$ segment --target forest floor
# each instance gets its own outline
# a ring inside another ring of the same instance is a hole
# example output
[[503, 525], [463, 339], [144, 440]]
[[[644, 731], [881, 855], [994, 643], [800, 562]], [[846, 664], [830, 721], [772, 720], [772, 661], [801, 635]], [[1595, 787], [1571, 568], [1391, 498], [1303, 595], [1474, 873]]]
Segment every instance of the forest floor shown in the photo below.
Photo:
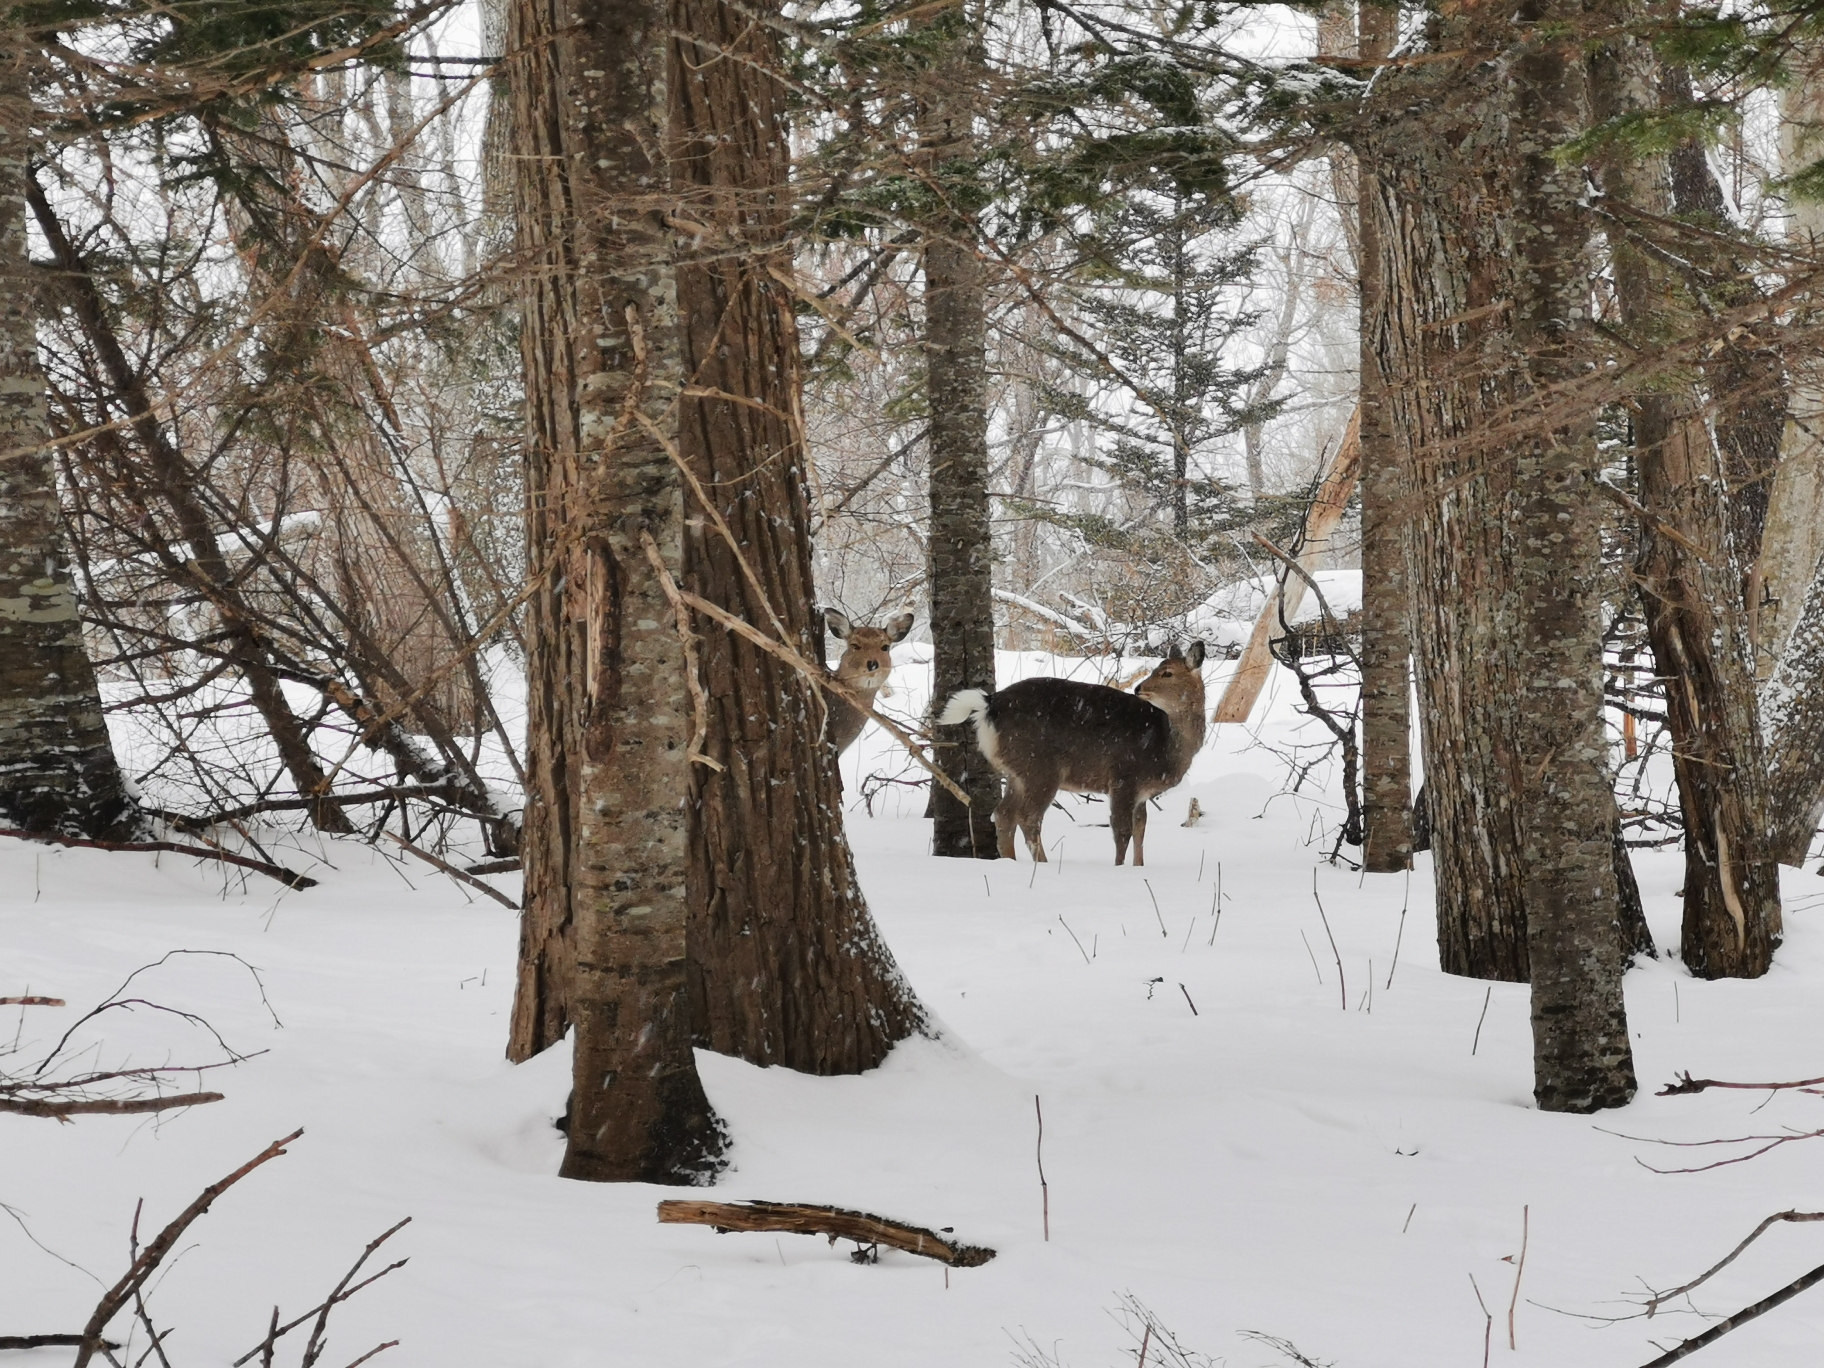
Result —
[[[177, 949], [237, 954], [180, 956], [134, 980], [134, 995], [202, 1015], [247, 1062], [201, 1076], [227, 1100], [162, 1117], [0, 1118], [0, 1335], [76, 1331], [127, 1262], [136, 1201], [142, 1241], [213, 1181], [300, 1125], [305, 1136], [214, 1204], [151, 1292], [175, 1368], [226, 1364], [260, 1341], [275, 1302], [289, 1318], [314, 1307], [372, 1237], [410, 1215], [382, 1253], [411, 1261], [334, 1312], [326, 1368], [397, 1338], [380, 1363], [495, 1368], [1065, 1364], [1090, 1368], [1136, 1363], [1145, 1306], [1187, 1351], [1242, 1368], [1294, 1362], [1265, 1335], [1336, 1368], [1467, 1368], [1492, 1363], [1632, 1368], [1824, 1261], [1818, 1226], [1779, 1227], [1679, 1307], [1636, 1320], [1644, 1295], [1694, 1278], [1774, 1211], [1824, 1209], [1824, 1139], [1784, 1145], [1754, 1161], [1672, 1176], [1752, 1147], [1678, 1148], [1665, 1143], [1824, 1129], [1820, 1098], [1733, 1092], [1654, 1097], [1677, 1074], [1775, 1081], [1824, 1074], [1824, 889], [1813, 874], [1787, 871], [1786, 943], [1764, 981], [1703, 983], [1665, 956], [1626, 978], [1640, 1100], [1594, 1118], [1542, 1114], [1531, 1106], [1527, 989], [1443, 976], [1436, 965], [1427, 856], [1410, 876], [1366, 876], [1324, 862], [1339, 814], [1320, 772], [1293, 796], [1283, 759], [1238, 728], [1223, 728], [1152, 820], [1145, 869], [1116, 868], [1100, 804], [1050, 814], [1051, 865], [931, 860], [920, 792], [891, 786], [849, 817], [865, 890], [887, 940], [938, 1027], [864, 1078], [818, 1079], [699, 1054], [708, 1093], [732, 1135], [731, 1166], [710, 1196], [846, 1205], [937, 1228], [999, 1251], [987, 1266], [959, 1271], [889, 1250], [871, 1267], [820, 1240], [657, 1225], [658, 1187], [582, 1185], [555, 1178], [569, 1063], [563, 1047], [518, 1068], [502, 1059], [514, 979], [515, 916], [430, 869], [350, 841], [271, 837], [322, 885], [296, 893], [190, 860], [0, 843], [0, 994], [53, 993], [70, 1006], [6, 1010], [0, 1071], [34, 1059], [135, 969]], [[1811, 1291], [1700, 1353], [1697, 1365], [1814, 1368], [1824, 1336], [1824, 1291]], [[138, 1008], [84, 1026], [89, 1061], [108, 1066], [202, 1060], [213, 1042], [179, 1018]], [[1642, 850], [1635, 863], [1659, 945], [1676, 947], [1682, 856]], [[1280, 750], [1311, 737], [1282, 674], [1256, 733]], [[894, 763], [873, 733], [843, 763], [848, 782]], [[896, 673], [896, 711], [920, 707], [916, 659]], [[1050, 1239], [1044, 1230], [1035, 1097], [1042, 1112]], [[50, 1348], [6, 1355], [21, 1368], [69, 1361]], [[1008, 657], [1008, 674], [1050, 668], [1050, 658]], [[1230, 665], [1210, 667], [1212, 701]]]

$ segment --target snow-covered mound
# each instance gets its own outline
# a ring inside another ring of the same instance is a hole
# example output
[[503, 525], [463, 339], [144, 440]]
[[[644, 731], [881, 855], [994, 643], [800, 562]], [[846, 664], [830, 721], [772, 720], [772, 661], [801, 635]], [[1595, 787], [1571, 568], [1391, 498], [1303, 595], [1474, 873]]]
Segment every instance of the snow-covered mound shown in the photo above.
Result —
[[[1244, 644], [1268, 598], [1278, 588], [1276, 579], [1263, 575], [1224, 586], [1185, 616], [1187, 634], [1212, 642]], [[1361, 570], [1322, 570], [1311, 573], [1331, 611], [1342, 618], [1361, 610], [1362, 580]], [[1294, 626], [1315, 622], [1323, 615], [1318, 599], [1307, 590], [1299, 607], [1289, 615]]]

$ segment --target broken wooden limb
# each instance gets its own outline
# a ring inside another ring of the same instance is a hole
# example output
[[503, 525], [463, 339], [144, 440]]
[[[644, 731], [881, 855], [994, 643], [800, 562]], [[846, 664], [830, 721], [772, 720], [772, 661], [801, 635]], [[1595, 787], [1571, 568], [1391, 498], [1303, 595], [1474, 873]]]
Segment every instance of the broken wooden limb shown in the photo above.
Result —
[[0, 1006], [54, 1006], [59, 1007], [67, 1005], [63, 999], [33, 995], [17, 996], [0, 997]]
[[424, 850], [390, 831], [382, 831], [384, 835], [411, 854], [454, 878], [477, 889], [509, 909], [516, 911], [520, 910], [517, 904], [508, 896], [465, 871]]
[[[1281, 583], [1270, 590], [1236, 668], [1210, 719], [1215, 723], [1247, 721], [1272, 669], [1271, 643], [1282, 611], [1289, 623], [1302, 604], [1307, 585], [1305, 579], [1281, 575]], [[1305, 519], [1299, 562], [1307, 569], [1314, 567], [1345, 513], [1360, 471], [1359, 408], [1328, 468]]]
[[[0, 1350], [25, 1350], [44, 1347], [78, 1347], [86, 1343], [82, 1334], [51, 1334], [47, 1335], [13, 1336], [0, 1336]], [[101, 1341], [100, 1347], [110, 1350], [117, 1350], [122, 1346], [114, 1341]]]
[[939, 1233], [866, 1213], [827, 1206], [768, 1202], [724, 1203], [693, 1200], [668, 1200], [658, 1203], [658, 1218], [661, 1223], [704, 1224], [724, 1234], [731, 1231], [793, 1233], [851, 1239], [865, 1246], [877, 1244], [940, 1261], [954, 1267], [977, 1267], [996, 1257], [993, 1249], [962, 1244]]
[[37, 1099], [19, 1099], [0, 1095], [0, 1112], [61, 1119], [76, 1115], [103, 1114], [114, 1115], [156, 1112], [210, 1103], [223, 1100], [224, 1095], [217, 1092], [199, 1092], [134, 1099], [76, 1099], [65, 1101]]
[[122, 842], [79, 838], [0, 827], [0, 835], [34, 842], [117, 852], [169, 852], [222, 862], [254, 870], [298, 890], [314, 887], [319, 881], [281, 866], [221, 850], [165, 841]]

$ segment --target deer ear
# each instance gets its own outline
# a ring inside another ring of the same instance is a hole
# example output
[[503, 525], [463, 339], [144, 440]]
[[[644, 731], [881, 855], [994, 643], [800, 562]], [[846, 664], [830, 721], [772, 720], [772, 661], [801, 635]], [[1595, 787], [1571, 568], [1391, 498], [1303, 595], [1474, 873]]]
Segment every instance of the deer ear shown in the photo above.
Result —
[[852, 630], [852, 625], [847, 615], [837, 608], [827, 606], [823, 611], [826, 624], [832, 635], [841, 640], [847, 640]]
[[1169, 646], [1165, 659], [1169, 661], [1183, 659], [1183, 653], [1177, 642], [1173, 641]]
[[1193, 641], [1185, 657], [1190, 668], [1195, 669], [1201, 668], [1205, 659], [1206, 652], [1204, 643], [1199, 640]]
[[915, 612], [908, 610], [889, 620], [885, 628], [889, 644], [898, 643], [908, 635], [915, 621]]

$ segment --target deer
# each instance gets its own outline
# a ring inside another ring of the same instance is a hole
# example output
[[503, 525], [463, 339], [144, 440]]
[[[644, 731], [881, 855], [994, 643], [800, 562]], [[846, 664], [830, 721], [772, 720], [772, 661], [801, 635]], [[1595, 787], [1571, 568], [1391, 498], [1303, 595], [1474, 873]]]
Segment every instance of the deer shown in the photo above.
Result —
[[1185, 652], [1174, 643], [1163, 661], [1129, 693], [1110, 687], [1058, 678], [1030, 678], [994, 692], [968, 688], [953, 694], [937, 721], [941, 726], [973, 721], [978, 749], [1006, 781], [1005, 792], [994, 813], [999, 856], [1015, 859], [1015, 830], [1023, 834], [1033, 861], [1047, 861], [1041, 833], [1043, 818], [1059, 791], [1108, 795], [1117, 866], [1123, 865], [1131, 838], [1135, 867], [1143, 865], [1148, 800], [1180, 783], [1205, 740], [1204, 644], [1195, 640]]
[[[883, 627], [855, 626], [840, 609], [827, 606], [822, 612], [830, 633], [846, 644], [835, 671], [835, 677], [871, 702], [886, 682], [892, 667], [891, 647], [908, 636], [916, 616], [908, 610], [890, 619]], [[828, 715], [827, 733], [839, 756], [858, 738], [866, 723], [868, 715], [831, 693], [827, 695]]]

